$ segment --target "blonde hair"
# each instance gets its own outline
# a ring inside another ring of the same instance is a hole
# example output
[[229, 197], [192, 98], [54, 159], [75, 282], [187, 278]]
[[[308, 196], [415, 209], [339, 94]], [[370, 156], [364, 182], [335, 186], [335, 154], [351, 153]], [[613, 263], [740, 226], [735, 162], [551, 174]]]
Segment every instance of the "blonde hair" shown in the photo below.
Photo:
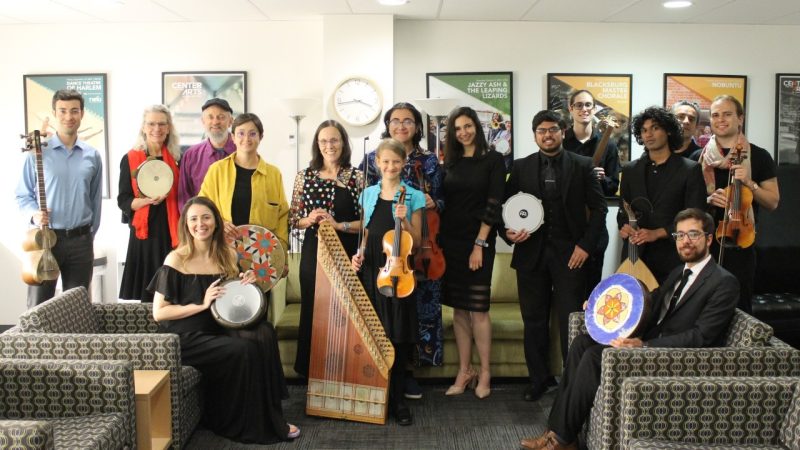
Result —
[[169, 109], [165, 105], [156, 104], [148, 107], [143, 111], [141, 128], [134, 145], [134, 149], [142, 150], [146, 152], [147, 148], [146, 139], [144, 131], [146, 114], [151, 113], [161, 113], [166, 115], [169, 129], [168, 135], [165, 144], [172, 157], [177, 161], [181, 158], [181, 151], [179, 143], [179, 137], [176, 129]]
[[404, 145], [397, 140], [392, 138], [384, 138], [379, 144], [377, 148], [375, 153], [376, 159], [380, 157], [380, 153], [385, 150], [391, 151], [401, 158], [401, 159], [406, 160], [407, 157]]

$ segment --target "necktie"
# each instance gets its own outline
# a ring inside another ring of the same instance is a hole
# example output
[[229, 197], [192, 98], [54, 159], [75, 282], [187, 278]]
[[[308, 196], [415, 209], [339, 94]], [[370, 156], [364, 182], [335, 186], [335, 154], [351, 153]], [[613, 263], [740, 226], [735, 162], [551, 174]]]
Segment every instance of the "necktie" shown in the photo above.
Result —
[[687, 283], [689, 278], [692, 273], [691, 269], [684, 269], [680, 282], [670, 300], [666, 311], [659, 321], [660, 324], [665, 318], [672, 312], [679, 300], [682, 292]]
[[543, 162], [544, 164], [544, 180], [545, 192], [550, 195], [554, 194], [556, 191], [556, 186], [555, 171], [553, 167], [553, 161], [549, 158], [545, 157]]

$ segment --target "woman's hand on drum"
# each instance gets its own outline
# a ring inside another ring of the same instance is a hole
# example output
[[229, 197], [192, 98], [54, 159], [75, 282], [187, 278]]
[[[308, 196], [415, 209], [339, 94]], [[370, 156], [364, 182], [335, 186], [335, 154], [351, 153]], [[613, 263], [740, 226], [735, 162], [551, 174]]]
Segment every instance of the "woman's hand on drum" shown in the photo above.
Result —
[[610, 343], [611, 346], [617, 348], [641, 348], [643, 343], [641, 339], [637, 338], [626, 338], [620, 337], [612, 340]]
[[238, 231], [235, 225], [231, 222], [225, 221], [223, 229], [225, 235], [226, 241], [230, 242], [234, 242], [238, 236]]
[[210, 308], [211, 304], [217, 299], [225, 293], [225, 288], [222, 286], [220, 286], [222, 279], [218, 279], [212, 283], [206, 291], [203, 301], [203, 305], [205, 309]]
[[249, 284], [254, 283], [257, 279], [257, 278], [253, 270], [249, 270], [247, 271], [239, 274], [240, 279], [242, 284]]
[[571, 269], [576, 269], [581, 268], [589, 256], [587, 252], [577, 245], [576, 245], [574, 250], [568, 262], [568, 267]]
[[351, 263], [353, 268], [356, 272], [360, 271], [361, 268], [364, 260], [363, 251], [359, 251], [358, 253], [354, 254], [351, 260]]
[[506, 229], [506, 237], [514, 243], [519, 243], [523, 242], [529, 238], [531, 234], [527, 230], [523, 230], [517, 231], [510, 229]]
[[150, 199], [151, 201], [151, 205], [157, 205], [161, 203], [166, 199], [166, 195], [162, 195], [164, 196], [159, 196], [155, 198]]

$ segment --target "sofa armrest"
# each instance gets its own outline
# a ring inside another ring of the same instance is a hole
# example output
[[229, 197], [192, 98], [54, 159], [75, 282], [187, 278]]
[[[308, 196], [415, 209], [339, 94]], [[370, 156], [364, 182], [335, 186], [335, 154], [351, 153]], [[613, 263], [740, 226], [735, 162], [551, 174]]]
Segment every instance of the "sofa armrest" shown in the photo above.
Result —
[[0, 443], [3, 443], [3, 448], [15, 449], [38, 450], [54, 450], [54, 436], [53, 425], [47, 421], [27, 420], [0, 420]]
[[622, 448], [627, 448], [633, 439], [664, 440], [681, 443], [727, 445], [779, 445], [780, 428], [792, 400], [794, 391], [800, 382], [800, 378], [794, 377], [629, 377], [622, 382], [621, 420]]
[[585, 313], [582, 311], [578, 312], [574, 312], [570, 313], [569, 317], [568, 328], [568, 338], [567, 343], [571, 346], [573, 340], [578, 336], [582, 334], [588, 334], [585, 322]]
[[152, 304], [148, 303], [121, 303], [117, 304], [92, 304], [99, 332], [100, 333], [121, 334], [154, 333], [158, 333], [158, 323], [153, 319], [152, 308]]

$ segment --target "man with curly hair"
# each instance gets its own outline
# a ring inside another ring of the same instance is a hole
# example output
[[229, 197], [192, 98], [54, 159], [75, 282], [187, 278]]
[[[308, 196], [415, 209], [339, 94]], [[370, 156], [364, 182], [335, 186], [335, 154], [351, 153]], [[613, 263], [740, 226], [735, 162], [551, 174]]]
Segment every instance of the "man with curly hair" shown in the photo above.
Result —
[[673, 114], [661, 107], [649, 107], [633, 118], [632, 127], [635, 139], [645, 150], [641, 157], [622, 168], [621, 199], [626, 202], [637, 217], [639, 227], [636, 231], [630, 226], [625, 210], [621, 207], [617, 218], [620, 237], [624, 240], [623, 257], [627, 257], [630, 244], [638, 246], [638, 254], [659, 283], [663, 282], [673, 268], [680, 263], [670, 236], [674, 230], [672, 220], [678, 212], [687, 208], [706, 208], [705, 188], [700, 165], [675, 153], [684, 144], [681, 124]]

